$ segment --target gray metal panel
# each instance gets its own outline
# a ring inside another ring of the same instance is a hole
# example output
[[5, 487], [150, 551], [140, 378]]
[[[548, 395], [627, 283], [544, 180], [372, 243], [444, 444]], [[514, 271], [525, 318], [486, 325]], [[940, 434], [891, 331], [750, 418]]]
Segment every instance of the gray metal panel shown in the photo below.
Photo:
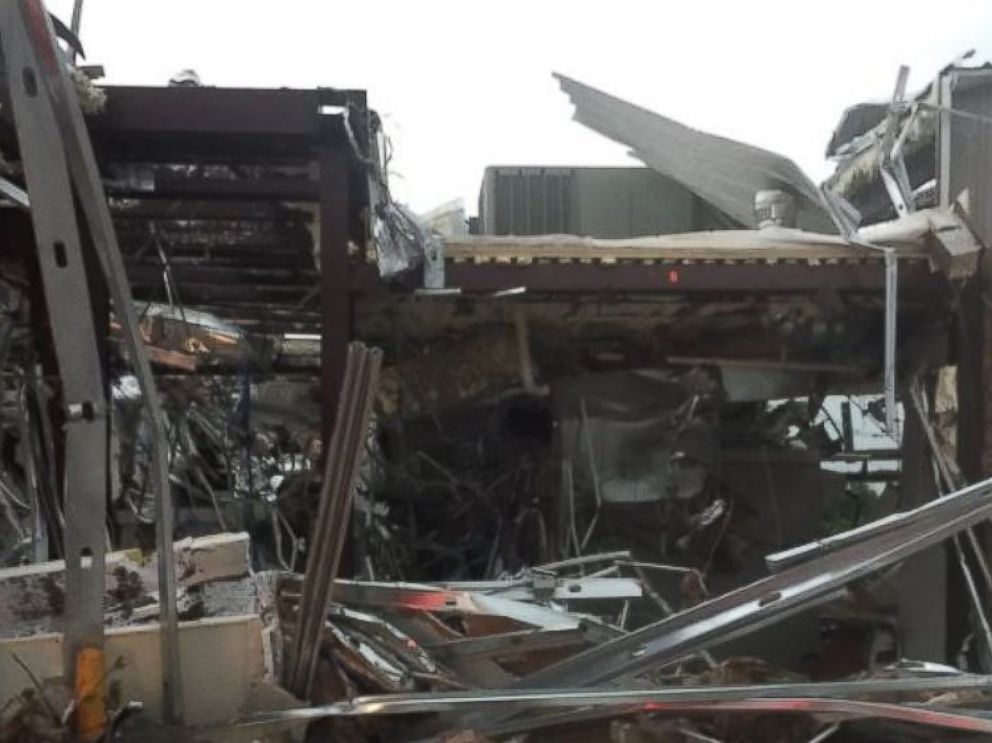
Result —
[[578, 234], [606, 238], [617, 238], [693, 231], [694, 195], [683, 186], [647, 168], [599, 168], [578, 170], [576, 174], [577, 184], [576, 190]]
[[[938, 192], [941, 206], [951, 205], [964, 191], [968, 192], [969, 221], [980, 239], [987, 244], [992, 236], [992, 129], [986, 121], [969, 118], [970, 113], [986, 117], [992, 116], [992, 69], [953, 69], [940, 77], [940, 110], [937, 153]], [[992, 438], [989, 429], [990, 409], [986, 385], [991, 330], [983, 297], [988, 292], [989, 270], [981, 266], [978, 280], [965, 285], [958, 327], [959, 409], [973, 414], [958, 416], [958, 460], [967, 477], [978, 478], [990, 465], [989, 445]]]
[[480, 196], [480, 232], [484, 234], [507, 235], [572, 234], [604, 238], [634, 237], [690, 231], [707, 227], [710, 223], [698, 219], [707, 213], [697, 208], [697, 197], [683, 185], [648, 168], [636, 167], [579, 167], [499, 166], [486, 169]]
[[833, 234], [837, 230], [823, 207], [815, 184], [788, 158], [744, 143], [699, 131], [560, 75], [555, 76], [575, 106], [575, 119], [603, 135], [631, 147], [631, 154], [662, 174], [673, 178], [744, 225], [758, 227], [752, 206], [755, 192], [766, 189], [783, 189], [794, 195], [797, 201], [799, 227]]
[[481, 232], [485, 234], [553, 234], [570, 232], [574, 211], [573, 184], [575, 169], [546, 167], [488, 167], [485, 172], [480, 199], [479, 213]]
[[[945, 545], [939, 545], [916, 554], [907, 559], [894, 579], [897, 590], [898, 629], [901, 657], [938, 662], [947, 660], [947, 551]], [[905, 419], [902, 446], [902, 472], [899, 491], [899, 507], [905, 509], [919, 506], [938, 497], [933, 467], [922, 424], [918, 415], [908, 414]], [[927, 586], [925, 591], [919, 590], [921, 586]]]
[[[964, 190], [968, 190], [969, 217], [983, 242], [987, 244], [992, 236], [992, 127], [985, 121], [951, 114], [950, 118], [949, 159], [949, 181], [946, 189], [941, 188], [942, 206], [953, 202]], [[992, 118], [992, 70], [959, 70], [951, 73], [951, 97], [949, 105], [953, 109]], [[946, 113], [941, 120], [942, 125], [949, 119]], [[943, 204], [946, 193], [947, 202]]]

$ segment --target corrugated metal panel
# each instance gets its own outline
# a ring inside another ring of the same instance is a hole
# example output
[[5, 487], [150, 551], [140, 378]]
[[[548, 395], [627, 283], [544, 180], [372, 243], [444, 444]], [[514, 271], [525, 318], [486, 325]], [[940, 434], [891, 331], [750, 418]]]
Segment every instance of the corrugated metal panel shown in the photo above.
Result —
[[573, 223], [573, 211], [574, 169], [534, 167], [491, 167], [486, 169], [481, 192], [479, 209], [480, 231], [484, 234], [551, 234], [568, 232]]
[[480, 232], [484, 234], [511, 235], [571, 234], [604, 238], [636, 237], [706, 229], [718, 224], [712, 217], [712, 209], [701, 208], [695, 195], [682, 185], [647, 168], [613, 168], [591, 167], [563, 168], [502, 166], [487, 168], [480, 196]]
[[796, 197], [798, 211], [798, 226], [813, 231], [833, 233], [837, 231], [821, 203], [817, 187], [791, 160], [781, 155], [742, 143], [696, 130], [560, 75], [555, 75], [575, 106], [575, 117], [579, 122], [600, 133], [632, 148], [630, 153], [658, 172], [679, 182], [703, 199], [746, 226], [757, 227], [753, 204], [755, 192], [766, 189], [783, 189]]

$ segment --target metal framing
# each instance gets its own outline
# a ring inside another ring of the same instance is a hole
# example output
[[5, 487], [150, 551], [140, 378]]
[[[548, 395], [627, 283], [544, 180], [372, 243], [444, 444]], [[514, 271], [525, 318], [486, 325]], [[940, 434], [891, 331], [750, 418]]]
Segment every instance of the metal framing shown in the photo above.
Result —
[[881, 718], [974, 732], [992, 732], [992, 721], [987, 714], [973, 710], [958, 710], [858, 700], [854, 697], [942, 690], [989, 689], [989, 677], [964, 675], [939, 678], [932, 677], [712, 687], [675, 687], [652, 689], [602, 689], [494, 690], [397, 694], [366, 696], [322, 706], [258, 713], [234, 723], [236, 727], [260, 732], [328, 717], [372, 716], [438, 712], [477, 711], [497, 713], [528, 710], [572, 710], [547, 717], [528, 716], [505, 723], [481, 728], [482, 733], [500, 735], [529, 731], [552, 723], [575, 722], [626, 713], [645, 712], [672, 713], [730, 711], [773, 712], [806, 712], [839, 715], [841, 719]]
[[[526, 287], [528, 292], [569, 293], [649, 292], [694, 295], [706, 292], [716, 294], [821, 293], [830, 291], [881, 294], [885, 287], [885, 268], [882, 259], [858, 263], [814, 266], [796, 263], [760, 264], [731, 263], [653, 264], [634, 262], [606, 265], [574, 263], [490, 264], [455, 263], [446, 266], [446, 283], [462, 290], [462, 294], [489, 293], [512, 287]], [[940, 296], [945, 292], [946, 281], [921, 261], [900, 265], [899, 290], [921, 296]], [[351, 268], [351, 288], [353, 292], [372, 291], [382, 286], [373, 265], [362, 265]]]
[[363, 344], [354, 343], [349, 346], [342, 384], [340, 403], [332, 435], [325, 446], [325, 460], [318, 511], [309, 540], [311, 545], [291, 647], [284, 669], [284, 684], [302, 698], [308, 697], [316, 668], [321, 634], [324, 628], [327, 604], [331, 596], [349, 530], [352, 496], [365, 446], [382, 355], [378, 349], [369, 350]]
[[[129, 191], [146, 213], [189, 214], [197, 219], [215, 216], [236, 219], [247, 213], [249, 220], [265, 203], [310, 202], [318, 204], [319, 305], [322, 346], [324, 433], [326, 441], [332, 428], [343, 372], [346, 347], [351, 337], [350, 244], [364, 250], [369, 206], [367, 166], [356, 147], [367, 151], [369, 138], [364, 91], [325, 89], [271, 89], [109, 86], [105, 110], [87, 120], [100, 163], [189, 163], [273, 167], [309, 165], [317, 178], [223, 180], [156, 177], [153, 191]], [[299, 283], [309, 272], [294, 270], [295, 279], [279, 285], [264, 278], [274, 269], [267, 263], [242, 290], [230, 284], [231, 268], [184, 266], [177, 269], [181, 275], [189, 274], [189, 291], [183, 295], [191, 305], [260, 300], [264, 296], [269, 304], [284, 304], [287, 310], [302, 310], [317, 293]], [[145, 267], [128, 264], [129, 275], [144, 289], [158, 281]], [[355, 142], [351, 141], [343, 120], [347, 115]], [[244, 267], [250, 272], [250, 258]]]
[[62, 387], [62, 403], [66, 437], [64, 487], [66, 582], [64, 616], [66, 678], [74, 678], [77, 653], [84, 648], [103, 648], [103, 607], [106, 497], [108, 478], [106, 392], [93, 309], [85, 267], [66, 154], [57, 144], [63, 139], [54, 111], [44, 92], [46, 76], [60, 66], [51, 48], [35, 51], [29, 32], [31, 18], [47, 33], [47, 20], [37, 3], [26, 10], [33, 15], [25, 17], [21, 3], [7, 2], [0, 9], [0, 27], [22, 161], [32, 205], [31, 216]]
[[[59, 64], [45, 74], [45, 84], [59, 128], [79, 207], [84, 217], [117, 317], [123, 328], [125, 344], [141, 390], [144, 409], [151, 434], [151, 456], [149, 477], [155, 494], [156, 531], [156, 550], [158, 558], [160, 621], [160, 641], [163, 691], [163, 718], [171, 722], [181, 722], [183, 718], [183, 698], [179, 650], [175, 563], [173, 555], [174, 522], [169, 477], [169, 463], [163, 414], [150, 364], [139, 329], [137, 315], [106, 199], [102, 180], [73, 84], [64, 65]], [[47, 49], [57, 56], [58, 52], [50, 27], [46, 33], [36, 32], [34, 42], [41, 54]], [[40, 0], [23, 0], [24, 13], [46, 18]]]
[[815, 559], [807, 561], [629, 634], [521, 679], [519, 687], [547, 687], [563, 685], [592, 685], [620, 678], [685, 657], [717, 642], [730, 640], [816, 604], [850, 581], [892, 564], [989, 517], [992, 512], [992, 480], [986, 480], [971, 487], [892, 518], [881, 527], [863, 529], [864, 538]]
[[322, 441], [330, 442], [344, 377], [347, 345], [351, 337], [351, 300], [348, 287], [349, 273], [348, 236], [349, 193], [347, 177], [348, 154], [340, 147], [326, 146], [319, 151], [320, 195], [320, 305], [323, 318], [321, 325], [322, 411]]

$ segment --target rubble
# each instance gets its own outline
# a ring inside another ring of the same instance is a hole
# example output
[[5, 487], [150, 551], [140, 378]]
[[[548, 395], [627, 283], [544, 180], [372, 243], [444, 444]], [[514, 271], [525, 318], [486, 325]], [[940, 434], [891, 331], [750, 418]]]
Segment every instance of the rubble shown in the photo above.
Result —
[[[902, 70], [891, 103], [849, 110], [827, 149], [839, 170], [818, 187], [788, 157], [701, 132], [558, 75], [581, 123], [629, 146], [673, 194], [671, 223], [699, 230], [657, 235], [626, 234], [586, 213], [589, 234], [475, 234], [446, 218], [442, 237], [390, 195], [387, 139], [364, 91], [203, 87], [188, 69], [166, 87], [103, 86], [74, 62], [82, 50], [74, 33], [48, 21], [39, 0], [16, 0], [0, 8], [2, 55], [11, 105], [0, 111], [0, 223], [9, 242], [0, 270], [0, 740], [488, 740], [737, 741], [908, 740], [992, 733], [992, 579], [984, 547], [992, 503], [985, 410], [988, 368], [984, 257], [987, 217], [962, 121], [977, 122], [987, 72], [953, 67], [909, 101]], [[569, 171], [519, 168], [527, 193], [490, 188], [479, 209], [511, 210], [509, 225], [567, 224]]]

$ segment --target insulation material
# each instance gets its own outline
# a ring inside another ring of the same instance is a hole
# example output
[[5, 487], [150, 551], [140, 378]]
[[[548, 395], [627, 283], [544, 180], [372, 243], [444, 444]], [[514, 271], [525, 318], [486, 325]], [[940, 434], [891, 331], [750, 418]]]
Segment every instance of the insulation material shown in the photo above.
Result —
[[480, 332], [472, 338], [438, 346], [433, 350], [384, 369], [380, 385], [379, 404], [386, 415], [398, 414], [411, 415], [437, 410], [463, 401], [499, 393], [510, 387], [520, 383], [521, 363], [517, 340], [508, 328]]
[[694, 416], [695, 399], [685, 387], [662, 373], [654, 371], [634, 371], [591, 375], [572, 379], [555, 386], [554, 396], [562, 456], [571, 461], [577, 473], [596, 490], [604, 503], [643, 503], [669, 498], [689, 499], [699, 494], [706, 483], [706, 464], [713, 459], [714, 432], [706, 423]]

